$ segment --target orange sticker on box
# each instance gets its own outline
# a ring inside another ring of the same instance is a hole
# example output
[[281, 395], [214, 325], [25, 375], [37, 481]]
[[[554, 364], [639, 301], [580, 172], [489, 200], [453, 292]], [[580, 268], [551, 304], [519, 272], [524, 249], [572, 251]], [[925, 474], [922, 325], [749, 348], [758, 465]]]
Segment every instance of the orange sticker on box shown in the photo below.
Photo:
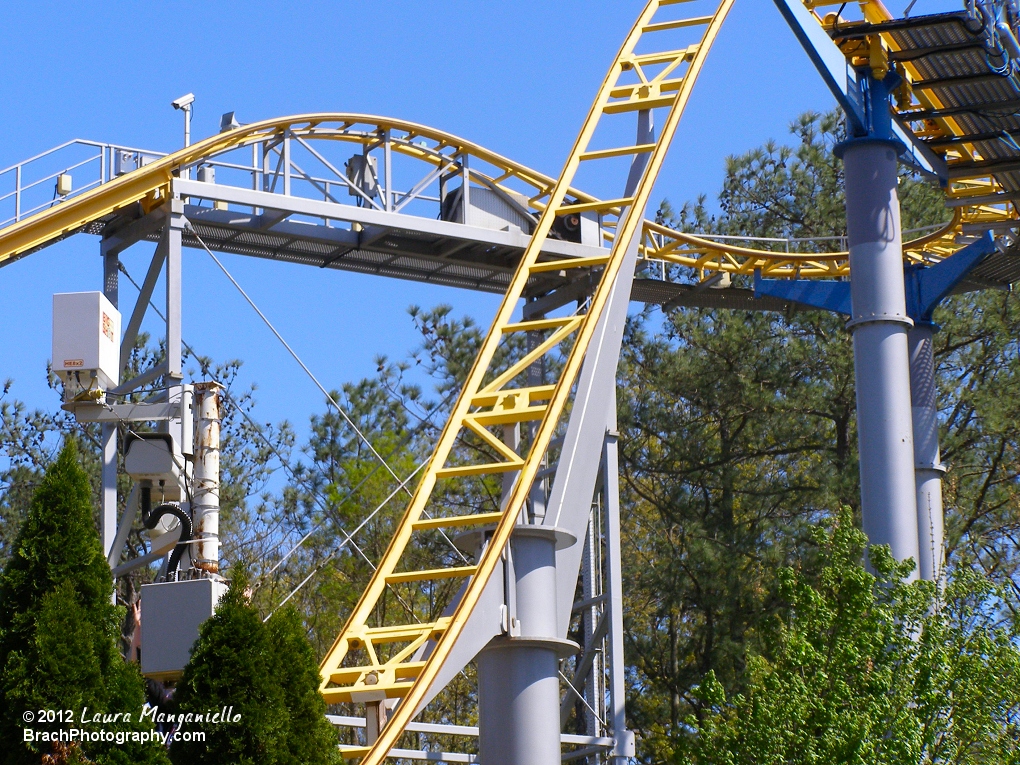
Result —
[[103, 311], [101, 326], [102, 332], [111, 342], [115, 342], [112, 319]]
[[63, 364], [64, 368], [80, 368], [84, 367], [84, 359], [64, 359]]

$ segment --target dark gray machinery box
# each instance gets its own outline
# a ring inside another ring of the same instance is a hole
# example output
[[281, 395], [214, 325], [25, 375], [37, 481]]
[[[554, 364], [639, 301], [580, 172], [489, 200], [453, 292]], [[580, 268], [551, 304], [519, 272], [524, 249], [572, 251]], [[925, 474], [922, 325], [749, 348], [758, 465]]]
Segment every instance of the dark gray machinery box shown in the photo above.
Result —
[[143, 585], [141, 589], [141, 669], [144, 676], [160, 681], [177, 680], [189, 659], [191, 648], [198, 637], [200, 625], [212, 615], [219, 600], [226, 591], [227, 583], [208, 579], [189, 580]]

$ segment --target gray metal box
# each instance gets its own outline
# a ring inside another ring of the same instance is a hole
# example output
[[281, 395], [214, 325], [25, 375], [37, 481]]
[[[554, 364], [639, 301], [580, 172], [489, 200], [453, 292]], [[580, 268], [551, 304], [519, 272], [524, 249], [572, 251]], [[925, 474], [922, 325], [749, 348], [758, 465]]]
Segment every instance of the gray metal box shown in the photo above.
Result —
[[198, 637], [200, 625], [213, 614], [218, 601], [226, 591], [228, 584], [210, 579], [191, 580], [143, 585], [141, 591], [141, 667], [143, 676], [162, 681], [179, 679], [190, 657], [190, 650]]

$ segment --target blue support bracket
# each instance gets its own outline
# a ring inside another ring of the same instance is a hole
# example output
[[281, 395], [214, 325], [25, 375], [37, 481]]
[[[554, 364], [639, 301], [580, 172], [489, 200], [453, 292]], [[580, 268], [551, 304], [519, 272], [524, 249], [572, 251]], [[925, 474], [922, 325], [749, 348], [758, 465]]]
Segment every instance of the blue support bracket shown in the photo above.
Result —
[[[905, 281], [907, 313], [915, 322], [930, 323], [934, 309], [984, 258], [997, 251], [990, 231], [979, 239], [934, 266], [905, 266]], [[756, 269], [754, 277], [754, 297], [768, 296], [809, 307], [848, 315], [852, 315], [850, 281], [827, 281], [796, 279], [764, 279]]]
[[965, 247], [934, 266], [928, 267], [915, 265], [905, 267], [905, 280], [907, 311], [909, 316], [916, 322], [930, 322], [934, 309], [967, 275], [982, 260], [996, 251], [996, 246], [990, 232], [986, 232], [980, 239]]
[[754, 272], [754, 297], [770, 296], [809, 307], [850, 315], [851, 311], [851, 302], [850, 283], [846, 281], [829, 281], [798, 279], [791, 280], [783, 279], [766, 279], [761, 277], [760, 270]]
[[[853, 136], [868, 136], [876, 115], [868, 115], [868, 73], [852, 67], [844, 54], [820, 25], [814, 14], [808, 9], [803, 0], [773, 0], [839, 105], [847, 116], [849, 133]], [[948, 172], [945, 161], [913, 133], [898, 115], [893, 114], [891, 129], [894, 138], [901, 142], [906, 150], [901, 154], [900, 159], [922, 173], [937, 177], [943, 186], [947, 182]], [[881, 108], [888, 109], [887, 98]], [[894, 87], [890, 81], [887, 91]]]

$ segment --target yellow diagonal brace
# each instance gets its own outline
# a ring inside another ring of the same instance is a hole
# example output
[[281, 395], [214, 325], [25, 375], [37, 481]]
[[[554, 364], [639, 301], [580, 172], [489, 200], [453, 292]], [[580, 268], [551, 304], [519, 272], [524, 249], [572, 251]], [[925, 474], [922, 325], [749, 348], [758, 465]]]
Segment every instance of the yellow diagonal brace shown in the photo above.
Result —
[[464, 421], [465, 426], [479, 437], [509, 463], [515, 464], [519, 466], [523, 461], [519, 455], [511, 449], [503, 442], [498, 439], [484, 427], [477, 422], [476, 418], [468, 416]]
[[703, 16], [699, 17], [657, 23], [645, 26], [642, 30], [643, 33], [657, 32], [708, 24], [713, 18], [713, 16]]
[[479, 394], [494, 393], [527, 369], [532, 364], [565, 339], [579, 327], [582, 321], [582, 317], [576, 316], [559, 328], [518, 361], [470, 398], [473, 405]]
[[540, 331], [564, 326], [573, 322], [577, 322], [578, 318], [574, 316], [567, 316], [547, 319], [537, 319], [526, 321], [510, 323], [503, 327], [501, 331], [505, 334], [517, 332], [536, 331]]

